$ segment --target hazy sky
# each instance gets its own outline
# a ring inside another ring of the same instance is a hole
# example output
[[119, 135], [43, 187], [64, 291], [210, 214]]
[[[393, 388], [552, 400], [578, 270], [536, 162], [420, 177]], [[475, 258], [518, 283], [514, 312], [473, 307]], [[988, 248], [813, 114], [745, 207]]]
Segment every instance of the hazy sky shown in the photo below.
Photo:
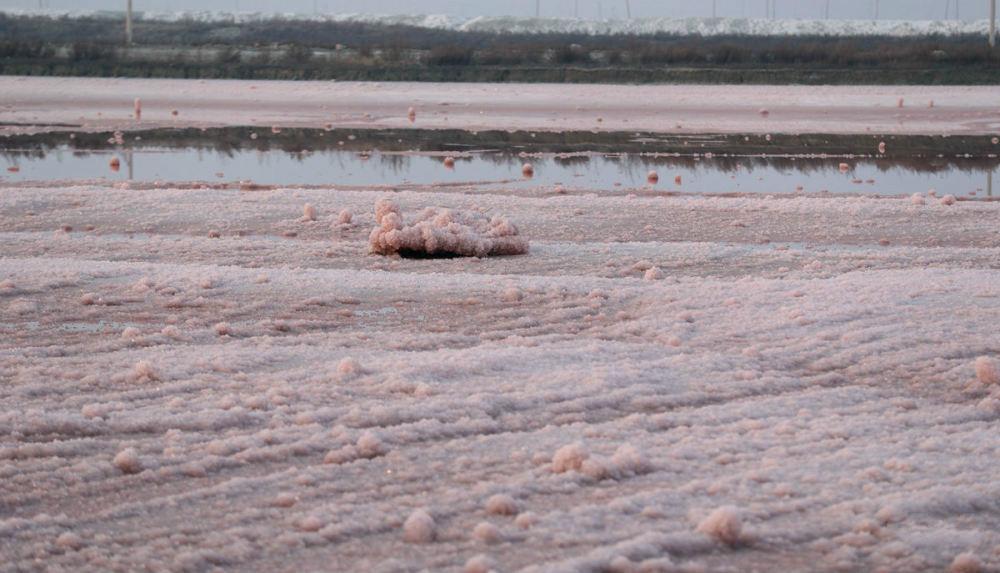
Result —
[[[325, 12], [402, 13], [444, 14], [464, 16], [489, 15], [534, 15], [535, 0], [238, 0], [133, 0], [136, 10], [177, 10], [272, 11], [310, 13], [315, 10]], [[880, 17], [889, 19], [943, 19], [950, 4], [949, 18], [955, 18], [956, 6], [962, 19], [978, 19], [988, 17], [987, 0], [880, 0]], [[575, 9], [584, 18], [609, 17], [625, 17], [625, 0], [541, 0], [542, 16], [573, 16]], [[633, 16], [711, 16], [712, 0], [630, 0]], [[125, 5], [124, 0], [0, 0], [0, 8], [37, 8], [43, 5], [53, 9], [115, 9]], [[778, 16], [788, 18], [818, 18], [823, 16], [827, 0], [776, 0]], [[873, 18], [876, 0], [830, 0], [832, 18]], [[716, 0], [718, 15], [764, 17], [766, 0]]]

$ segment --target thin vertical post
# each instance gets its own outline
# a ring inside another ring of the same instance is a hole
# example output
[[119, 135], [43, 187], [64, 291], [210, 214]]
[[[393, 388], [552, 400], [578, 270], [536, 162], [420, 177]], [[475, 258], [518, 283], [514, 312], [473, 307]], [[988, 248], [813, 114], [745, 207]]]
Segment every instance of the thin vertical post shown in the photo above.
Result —
[[990, 20], [989, 43], [990, 47], [996, 48], [996, 39], [997, 33], [996, 26], [997, 14], [996, 16], [997, 6], [997, 0], [991, 0], [990, 9]]
[[625, 0], [626, 15], [627, 19], [631, 19], [631, 17], [630, 0]]
[[131, 46], [133, 42], [133, 5], [132, 0], [127, 0], [126, 11], [125, 33], [127, 46]]

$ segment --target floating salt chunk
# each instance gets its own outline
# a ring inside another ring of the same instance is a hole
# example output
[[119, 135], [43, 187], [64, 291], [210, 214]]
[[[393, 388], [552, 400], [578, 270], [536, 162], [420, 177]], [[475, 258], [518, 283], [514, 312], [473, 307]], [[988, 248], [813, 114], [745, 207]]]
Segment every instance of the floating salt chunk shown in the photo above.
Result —
[[656, 184], [659, 180], [659, 176], [656, 170], [650, 170], [647, 175], [647, 179], [648, 183], [652, 184]]
[[141, 99], [138, 97], [134, 99], [134, 116], [137, 122], [141, 120], [142, 110], [142, 104]]
[[956, 204], [956, 197], [950, 194], [944, 196], [940, 198], [939, 203], [942, 205], [950, 206]]
[[118, 172], [121, 166], [119, 158], [114, 157], [110, 160], [109, 165], [110, 169], [114, 172]]
[[455, 164], [455, 158], [450, 156], [446, 157], [445, 156], [443, 163], [445, 167], [450, 169], [454, 168]]
[[763, 117], [767, 118], [770, 114], [769, 110], [765, 108], [761, 108], [758, 113]]
[[886, 143], [883, 141], [878, 144], [878, 152], [881, 154], [885, 154], [886, 150]]
[[524, 177], [529, 178], [533, 177], [534, 173], [534, 166], [530, 163], [525, 163], [522, 167], [522, 173]]

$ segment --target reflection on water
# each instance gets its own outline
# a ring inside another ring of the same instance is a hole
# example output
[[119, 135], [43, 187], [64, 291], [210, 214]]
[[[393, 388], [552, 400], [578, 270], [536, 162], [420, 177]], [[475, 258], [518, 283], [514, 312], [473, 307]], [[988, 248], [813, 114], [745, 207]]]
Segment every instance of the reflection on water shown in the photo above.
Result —
[[[316, 152], [248, 149], [160, 148], [106, 149], [87, 151], [58, 145], [46, 150], [5, 150], [0, 153], [4, 166], [17, 168], [0, 172], [0, 179], [10, 181], [42, 181], [90, 179], [150, 181], [249, 181], [266, 185], [339, 185], [343, 186], [452, 184], [476, 182], [514, 188], [560, 185], [569, 189], [617, 190], [649, 187], [646, 174], [653, 169], [659, 173], [658, 190], [697, 193], [811, 193], [900, 195], [935, 189], [968, 197], [993, 197], [992, 175], [999, 165], [996, 159], [827, 159], [787, 156], [755, 157], [636, 154], [539, 153], [528, 156], [516, 153], [488, 152], [456, 154], [454, 168], [445, 167], [445, 154], [432, 154], [325, 149]], [[534, 178], [522, 178], [522, 164], [528, 160], [534, 165]]]

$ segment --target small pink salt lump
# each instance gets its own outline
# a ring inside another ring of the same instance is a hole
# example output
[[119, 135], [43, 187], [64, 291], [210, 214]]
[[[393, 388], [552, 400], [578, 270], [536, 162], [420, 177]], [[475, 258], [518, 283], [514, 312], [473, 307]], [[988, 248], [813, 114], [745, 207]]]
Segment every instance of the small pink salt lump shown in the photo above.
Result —
[[502, 494], [495, 494], [488, 499], [486, 503], [486, 513], [494, 515], [503, 515], [508, 516], [518, 514], [518, 507], [516, 502], [510, 495]]
[[534, 166], [530, 163], [525, 163], [522, 167], [522, 173], [525, 177], [529, 178], [533, 177], [534, 173]]
[[883, 141], [878, 144], [878, 152], [881, 154], [885, 154], [886, 150], [886, 143]]
[[137, 97], [134, 100], [134, 115], [136, 120], [139, 121], [141, 120], [142, 110], [142, 104], [141, 99]]
[[977, 378], [983, 385], [1000, 385], [1000, 370], [995, 361], [988, 357], [984, 356], [979, 356], [975, 362], [975, 370]]
[[647, 175], [647, 181], [651, 184], [656, 184], [659, 180], [659, 176], [656, 170], [650, 170]]
[[317, 217], [317, 212], [315, 207], [311, 203], [306, 203], [303, 207], [303, 214], [302, 221], [315, 221]]
[[841, 173], [845, 173], [849, 172], [850, 168], [849, 164], [845, 163], [840, 163], [839, 166], [839, 170]]
[[954, 205], [956, 202], [956, 196], [948, 194], [939, 199], [940, 204], [948, 206]]
[[552, 459], [551, 468], [554, 473], [564, 473], [573, 470], [579, 470], [582, 466], [584, 461], [589, 458], [589, 454], [581, 443], [574, 443], [559, 448], [555, 453]]
[[683, 180], [682, 175], [676, 175], [674, 179], [675, 184], [678, 185], [682, 185]]
[[738, 544], [742, 538], [742, 521], [739, 513], [737, 509], [731, 506], [725, 506], [717, 509], [699, 523], [697, 527], [697, 531], [710, 536], [724, 543], [731, 545]]
[[315, 532], [320, 530], [324, 525], [322, 520], [316, 516], [307, 516], [300, 521], [298, 525], [300, 530], [308, 532]]
[[764, 108], [759, 109], [759, 114], [763, 117], [768, 117], [770, 113], [768, 109]]
[[463, 573], [490, 573], [495, 571], [497, 566], [495, 561], [482, 553], [469, 559], [465, 564], [463, 569]]
[[416, 117], [416, 111], [415, 107], [409, 107], [408, 112], [407, 111], [408, 118], [411, 123], [415, 121]]
[[120, 161], [118, 157], [114, 157], [110, 160], [109, 165], [110, 169], [114, 172], [118, 172], [121, 166]]
[[994, 145], [1000, 144], [1000, 138], [996, 137], [993, 137], [992, 140], [991, 140]]
[[113, 464], [121, 471], [126, 474], [135, 474], [142, 471], [142, 465], [138, 457], [136, 450], [132, 448], [126, 448], [117, 454], [113, 459]]
[[948, 570], [949, 573], [980, 573], [985, 570], [982, 562], [974, 553], [966, 552], [958, 555], [954, 558]]
[[483, 521], [476, 525], [473, 530], [472, 535], [473, 538], [479, 541], [487, 544], [491, 544], [499, 542], [501, 538], [500, 530], [494, 525], [488, 522]]
[[449, 157], [445, 157], [443, 163], [445, 167], [450, 169], [454, 168], [455, 164], [455, 160], [454, 157], [448, 156]]
[[406, 520], [403, 525], [403, 537], [405, 541], [412, 543], [429, 543], [435, 540], [436, 534], [436, 524], [433, 518], [426, 510], [418, 509], [413, 512]]
[[346, 225], [351, 224], [353, 219], [353, 213], [349, 210], [345, 209], [341, 210], [338, 216], [338, 223], [342, 225]]
[[361, 367], [359, 363], [354, 359], [348, 356], [340, 361], [337, 368], [337, 372], [344, 377], [349, 377], [360, 373]]
[[914, 193], [911, 197], [911, 203], [915, 205], [925, 205], [926, 201], [923, 195], [919, 193]]
[[904, 100], [905, 99], [901, 97], [898, 99], [897, 106], [899, 108], [903, 108], [905, 103]]

